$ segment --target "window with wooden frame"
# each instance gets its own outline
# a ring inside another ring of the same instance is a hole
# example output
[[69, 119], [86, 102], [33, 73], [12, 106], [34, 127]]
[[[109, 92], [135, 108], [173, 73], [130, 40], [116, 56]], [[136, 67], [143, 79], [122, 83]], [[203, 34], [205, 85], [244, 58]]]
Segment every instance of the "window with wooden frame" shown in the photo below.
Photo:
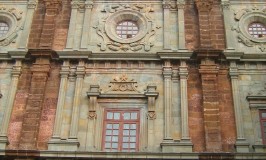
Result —
[[139, 142], [139, 130], [140, 118], [140, 114], [139, 110], [135, 109], [106, 109], [104, 113], [104, 121], [102, 147], [104, 151], [116, 151], [129, 152], [133, 152], [138, 151], [139, 147], [138, 148]]
[[260, 110], [260, 120], [261, 126], [262, 138], [263, 144], [266, 144], [266, 110]]

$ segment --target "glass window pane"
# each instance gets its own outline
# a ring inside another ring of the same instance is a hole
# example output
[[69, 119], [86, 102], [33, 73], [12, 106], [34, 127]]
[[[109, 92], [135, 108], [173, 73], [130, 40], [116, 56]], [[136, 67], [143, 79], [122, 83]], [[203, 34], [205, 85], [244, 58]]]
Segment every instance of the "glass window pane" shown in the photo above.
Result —
[[128, 148], [129, 146], [129, 144], [127, 143], [123, 143], [123, 147], [122, 145], [123, 148]]
[[106, 127], [108, 129], [112, 129], [112, 124], [107, 124]]
[[130, 137], [130, 142], [136, 142], [136, 137]]
[[113, 124], [113, 129], [119, 129], [119, 124]]
[[118, 142], [118, 136], [113, 136], [112, 141], [114, 142]]
[[118, 148], [118, 143], [112, 143], [112, 148]]
[[119, 131], [117, 130], [113, 130], [113, 135], [118, 135]]
[[120, 113], [114, 113], [114, 119], [116, 120], [120, 119]]
[[123, 133], [123, 135], [129, 135], [129, 130], [124, 130]]
[[130, 133], [130, 135], [136, 135], [136, 130], [131, 130]]
[[262, 113], [262, 118], [266, 118], [266, 113]]
[[112, 136], [111, 138], [111, 136], [106, 136], [105, 142], [106, 141], [111, 141]]
[[113, 119], [113, 113], [112, 112], [108, 112], [107, 115], [107, 119]]
[[137, 113], [131, 113], [131, 119], [137, 119]]
[[130, 119], [130, 113], [124, 113], [124, 119], [126, 120]]
[[134, 143], [130, 143], [130, 148], [135, 148], [136, 146], [136, 144]]
[[129, 126], [129, 124], [124, 124], [124, 128], [123, 126], [124, 129], [129, 129], [130, 124]]
[[130, 129], [136, 129], [136, 124], [131, 124], [130, 127]]
[[111, 148], [111, 143], [105, 143], [105, 148]]
[[112, 130], [106, 130], [106, 135], [112, 135]]
[[128, 142], [129, 141], [129, 137], [123, 137], [123, 142]]

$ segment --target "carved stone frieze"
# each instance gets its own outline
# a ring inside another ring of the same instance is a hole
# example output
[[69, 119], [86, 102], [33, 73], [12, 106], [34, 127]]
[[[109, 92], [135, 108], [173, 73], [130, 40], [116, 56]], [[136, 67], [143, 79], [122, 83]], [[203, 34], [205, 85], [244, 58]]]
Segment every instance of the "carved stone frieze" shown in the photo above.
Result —
[[257, 6], [255, 6], [251, 8], [247, 8], [237, 11], [234, 13], [235, 23], [232, 27], [231, 29], [237, 33], [238, 42], [243, 44], [248, 47], [255, 47], [262, 52], [265, 52], [266, 44], [266, 39], [265, 37], [259, 38], [254, 37], [248, 33], [247, 26], [251, 24], [249, 23], [255, 22], [266, 21], [266, 9], [255, 7]]
[[[100, 38], [101, 36], [101, 40], [98, 44], [101, 51], [105, 51], [108, 49], [112, 51], [130, 51], [134, 52], [143, 50], [148, 52], [154, 44], [151, 37], [155, 36], [156, 32], [160, 27], [156, 25], [151, 13], [155, 11], [154, 10], [151, 4], [119, 4], [115, 5], [107, 4], [101, 12], [105, 14], [103, 18], [99, 20], [98, 24], [93, 27]], [[124, 20], [129, 20], [131, 19], [135, 21], [139, 27], [139, 33], [135, 36], [131, 38], [126, 39], [122, 39], [114, 32], [116, 28], [116, 24], [117, 24]]]
[[17, 9], [12, 7], [12, 8], [7, 7], [2, 5], [0, 5], [0, 20], [3, 21], [8, 24], [9, 28], [8, 32], [4, 35], [5, 36], [0, 37], [0, 46], [6, 46], [13, 42], [14, 42], [18, 35], [17, 33], [21, 30], [23, 29], [22, 24], [22, 18], [23, 12]]

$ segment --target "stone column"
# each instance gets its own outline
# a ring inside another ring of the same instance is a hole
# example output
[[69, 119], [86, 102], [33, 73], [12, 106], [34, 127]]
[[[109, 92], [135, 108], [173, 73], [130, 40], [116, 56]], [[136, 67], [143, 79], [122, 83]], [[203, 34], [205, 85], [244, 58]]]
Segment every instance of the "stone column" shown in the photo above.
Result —
[[66, 49], [73, 49], [74, 44], [75, 40], [76, 26], [77, 22], [77, 18], [79, 5], [79, 1], [77, 0], [73, 0], [71, 3], [71, 16], [70, 21], [68, 34], [67, 38]]
[[93, 6], [93, 1], [91, 0], [86, 0], [85, 5], [85, 12], [83, 26], [81, 41], [80, 48], [83, 49], [87, 49], [88, 43], [90, 39], [90, 33], [89, 35], [91, 24], [90, 25], [91, 21], [91, 13]]
[[11, 74], [12, 77], [11, 78], [10, 89], [8, 93], [8, 99], [6, 104], [4, 108], [5, 108], [2, 121], [0, 125], [1, 126], [0, 131], [0, 149], [5, 150], [8, 142], [7, 133], [10, 119], [13, 106], [14, 101], [17, 88], [19, 77], [21, 73], [22, 65], [22, 64], [21, 60], [16, 60], [16, 62], [14, 66], [13, 67]]
[[164, 82], [164, 128], [164, 141], [173, 140], [172, 136], [171, 135], [171, 121], [172, 115], [171, 117], [172, 111], [172, 92], [171, 94], [172, 85], [171, 87], [172, 82], [171, 77], [172, 79], [172, 73], [173, 73], [171, 64], [170, 60], [166, 60], [164, 64], [163, 70]]
[[231, 12], [230, 8], [230, 4], [229, 0], [222, 0], [222, 4], [224, 21], [226, 42], [226, 48], [227, 50], [231, 50], [234, 49], [234, 40], [235, 38], [233, 37], [233, 33], [231, 29], [231, 26], [233, 22], [231, 20], [233, 16], [233, 14]]
[[145, 95], [148, 99], [148, 111], [147, 115], [148, 121], [148, 132], [145, 136], [146, 140], [146, 144], [148, 151], [153, 151], [154, 145], [154, 119], [156, 119], [155, 105], [155, 101], [159, 94], [160, 93], [156, 92], [156, 85], [148, 85], [147, 88], [147, 92], [145, 92]]
[[60, 137], [62, 125], [63, 115], [63, 110], [65, 102], [65, 97], [67, 89], [68, 80], [69, 70], [69, 60], [64, 60], [64, 62], [61, 69], [60, 74], [61, 75], [60, 86], [59, 90], [58, 101], [56, 110], [56, 114], [54, 126], [53, 135], [51, 139], [48, 143], [48, 149], [51, 150], [55, 150], [62, 149], [57, 145], [60, 145], [61, 138]]
[[97, 102], [97, 98], [100, 94], [99, 85], [91, 85], [90, 87], [90, 91], [86, 93], [89, 99], [88, 117], [89, 121], [88, 122], [88, 130], [87, 135], [88, 133], [88, 138], [86, 144], [90, 146], [88, 146], [90, 151], [94, 151], [98, 148], [95, 148], [96, 144], [95, 140], [96, 138], [95, 131], [97, 115], [96, 110]]
[[170, 2], [171, 4], [170, 0], [164, 0], [163, 3], [163, 23], [164, 21], [163, 28], [163, 32], [164, 30], [163, 35], [164, 49], [166, 50], [170, 50], [171, 48], [170, 42], [170, 38], [169, 37], [171, 36], [170, 23], [170, 9], [171, 7]]
[[186, 49], [185, 44], [185, 22], [184, 17], [185, 1], [183, 0], [179, 0], [177, 1], [178, 13], [178, 46], [179, 50], [183, 50]]
[[238, 152], [249, 152], [249, 145], [245, 139], [243, 121], [242, 112], [240, 102], [241, 102], [240, 97], [238, 79], [239, 75], [237, 65], [235, 61], [231, 61], [233, 62], [230, 62], [230, 71], [229, 73], [231, 78], [232, 88], [233, 98], [235, 114], [236, 124], [237, 133], [236, 150]]
[[[69, 143], [73, 143], [72, 149], [75, 150], [76, 150], [78, 146], [79, 144], [77, 137], [78, 132], [78, 128], [79, 112], [81, 111], [79, 111], [82, 87], [83, 85], [83, 80], [85, 72], [85, 70], [84, 61], [80, 60], [78, 66], [77, 65], [76, 76], [76, 80], [74, 97], [73, 102], [72, 117], [71, 121], [69, 138], [68, 139]], [[76, 149], [73, 149], [73, 147], [76, 148]]]
[[23, 27], [24, 28], [21, 36], [18, 48], [21, 49], [25, 49], [27, 45], [28, 41], [27, 40], [29, 36], [32, 22], [33, 17], [35, 9], [37, 5], [37, 1], [35, 0], [29, 0], [28, 3], [27, 7], [28, 7], [26, 16], [27, 18]]

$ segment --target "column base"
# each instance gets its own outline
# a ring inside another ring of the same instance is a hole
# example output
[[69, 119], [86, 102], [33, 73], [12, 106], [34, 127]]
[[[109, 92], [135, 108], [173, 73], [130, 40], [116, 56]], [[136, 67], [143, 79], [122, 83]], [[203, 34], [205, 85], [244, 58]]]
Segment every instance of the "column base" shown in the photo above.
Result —
[[245, 152], [246, 153], [250, 152], [249, 145], [249, 143], [245, 140], [247, 139], [237, 139], [236, 142], [235, 146], [236, 150], [236, 152], [240, 152], [241, 153]]
[[1, 134], [0, 139], [0, 150], [5, 150], [7, 145], [8, 145], [9, 141], [8, 143], [8, 137], [6, 136], [2, 136]]
[[193, 151], [193, 145], [190, 140], [191, 139], [181, 139], [180, 141], [176, 141], [172, 140], [173, 141], [166, 140], [168, 141], [163, 141], [161, 144], [162, 152], [172, 152], [179, 153], [177, 152], [182, 153], [192, 153]]
[[66, 139], [64, 140], [57, 137], [52, 137], [52, 138], [48, 143], [48, 150], [57, 151], [77, 151], [79, 147], [80, 144], [77, 138]]

